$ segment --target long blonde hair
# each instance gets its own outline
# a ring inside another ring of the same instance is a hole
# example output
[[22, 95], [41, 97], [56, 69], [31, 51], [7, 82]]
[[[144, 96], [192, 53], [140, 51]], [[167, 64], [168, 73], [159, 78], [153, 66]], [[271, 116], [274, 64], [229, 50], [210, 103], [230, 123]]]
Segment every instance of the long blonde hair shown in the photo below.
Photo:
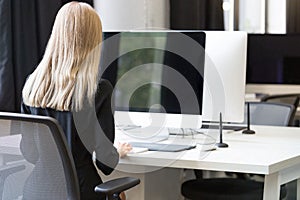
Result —
[[64, 5], [57, 14], [49, 41], [43, 58], [33, 73], [31, 74], [26, 82], [22, 92], [23, 102], [27, 105], [34, 107], [49, 108], [61, 111], [80, 110], [85, 102], [86, 98], [91, 105], [94, 101], [94, 95], [97, 89], [98, 77], [98, 69], [100, 58], [100, 44], [102, 40], [102, 28], [99, 16], [91, 6], [85, 3], [71, 2]]

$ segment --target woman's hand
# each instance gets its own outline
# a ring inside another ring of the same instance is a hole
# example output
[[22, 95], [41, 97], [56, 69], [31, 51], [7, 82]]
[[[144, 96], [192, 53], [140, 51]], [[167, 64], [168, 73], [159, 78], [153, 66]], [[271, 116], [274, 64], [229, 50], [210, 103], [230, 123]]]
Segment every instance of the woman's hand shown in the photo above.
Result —
[[121, 192], [119, 196], [121, 200], [126, 200], [126, 197], [125, 192]]
[[117, 150], [119, 154], [120, 158], [122, 158], [126, 156], [128, 152], [132, 150], [132, 146], [128, 143], [123, 143], [119, 142], [117, 148]]

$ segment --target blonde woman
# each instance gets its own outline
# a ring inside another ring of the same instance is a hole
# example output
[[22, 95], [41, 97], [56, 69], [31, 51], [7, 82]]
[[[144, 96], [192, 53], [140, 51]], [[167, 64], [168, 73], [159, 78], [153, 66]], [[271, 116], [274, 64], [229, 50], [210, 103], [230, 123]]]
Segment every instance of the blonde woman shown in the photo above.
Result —
[[[50, 38], [43, 58], [35, 70], [28, 78], [24, 86], [22, 93], [23, 102], [22, 107], [22, 113], [49, 116], [57, 119], [64, 131], [73, 156], [80, 186], [81, 198], [89, 200], [95, 199], [99, 200], [99, 194], [94, 193], [94, 187], [102, 182], [94, 165], [92, 158], [92, 152], [95, 151], [97, 156], [96, 165], [104, 174], [110, 174], [118, 163], [119, 157], [124, 157], [131, 149], [131, 145], [124, 143], [120, 144], [117, 149], [113, 147], [114, 137], [114, 123], [111, 104], [112, 87], [108, 81], [104, 80], [99, 80], [98, 68], [100, 60], [100, 44], [102, 40], [102, 30], [100, 18], [93, 8], [86, 3], [72, 2], [63, 6], [59, 11], [56, 17]], [[95, 125], [91, 125], [92, 115], [89, 114], [94, 110], [98, 125], [100, 124], [101, 129], [97, 129]], [[26, 158], [26, 153], [31, 146], [22, 139], [21, 146]], [[34, 162], [38, 159], [28, 159]], [[26, 193], [24, 193], [24, 199], [26, 199]], [[27, 180], [28, 183], [34, 180]], [[32, 196], [27, 199], [33, 199]]]

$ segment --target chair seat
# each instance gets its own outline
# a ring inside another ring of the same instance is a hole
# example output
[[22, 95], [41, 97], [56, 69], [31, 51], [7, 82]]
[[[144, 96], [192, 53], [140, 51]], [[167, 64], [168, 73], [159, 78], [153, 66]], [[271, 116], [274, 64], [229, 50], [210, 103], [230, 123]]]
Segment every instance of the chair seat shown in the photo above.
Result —
[[[233, 178], [211, 178], [209, 179], [196, 179], [187, 181], [182, 184], [181, 192], [184, 197], [193, 200], [263, 200], [263, 189], [264, 183], [250, 180], [237, 179]], [[281, 187], [281, 196], [286, 196], [286, 191], [285, 187]]]

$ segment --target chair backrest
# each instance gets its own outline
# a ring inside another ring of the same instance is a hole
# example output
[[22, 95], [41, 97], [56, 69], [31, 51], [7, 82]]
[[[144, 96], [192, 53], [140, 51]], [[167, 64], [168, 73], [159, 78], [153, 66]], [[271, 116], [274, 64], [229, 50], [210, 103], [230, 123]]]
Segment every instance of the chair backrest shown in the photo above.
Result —
[[300, 94], [278, 94], [276, 95], [267, 95], [262, 98], [261, 101], [266, 102], [270, 102], [285, 103], [294, 105], [294, 106], [296, 109], [299, 105], [300, 98]]
[[[282, 126], [288, 126], [291, 120], [293, 111], [294, 111], [294, 106], [289, 104], [278, 103], [266, 102], [248, 102], [250, 107], [250, 124], [253, 125], [261, 125]], [[247, 123], [247, 104], [245, 104], [245, 118], [244, 123]]]
[[270, 102], [283, 103], [290, 104], [294, 106], [294, 109], [292, 114], [291, 119], [289, 123], [290, 126], [294, 125], [294, 121], [297, 109], [299, 105], [300, 101], [300, 93], [297, 93], [293, 94], [282, 94], [270, 95], [264, 96], [261, 100], [261, 101], [266, 102]]
[[[0, 179], [2, 176], [2, 185], [0, 185], [0, 199], [18, 199], [15, 197], [32, 200], [45, 199], [63, 199], [80, 200], [79, 186], [75, 167], [71, 153], [67, 145], [65, 137], [61, 128], [56, 120], [49, 117], [30, 115], [11, 113], [4, 113], [0, 112], [0, 124], [10, 124], [9, 129], [0, 129]], [[14, 173], [19, 173], [18, 178], [18, 182], [13, 184], [9, 177]], [[17, 167], [15, 163], [20, 163]]]

